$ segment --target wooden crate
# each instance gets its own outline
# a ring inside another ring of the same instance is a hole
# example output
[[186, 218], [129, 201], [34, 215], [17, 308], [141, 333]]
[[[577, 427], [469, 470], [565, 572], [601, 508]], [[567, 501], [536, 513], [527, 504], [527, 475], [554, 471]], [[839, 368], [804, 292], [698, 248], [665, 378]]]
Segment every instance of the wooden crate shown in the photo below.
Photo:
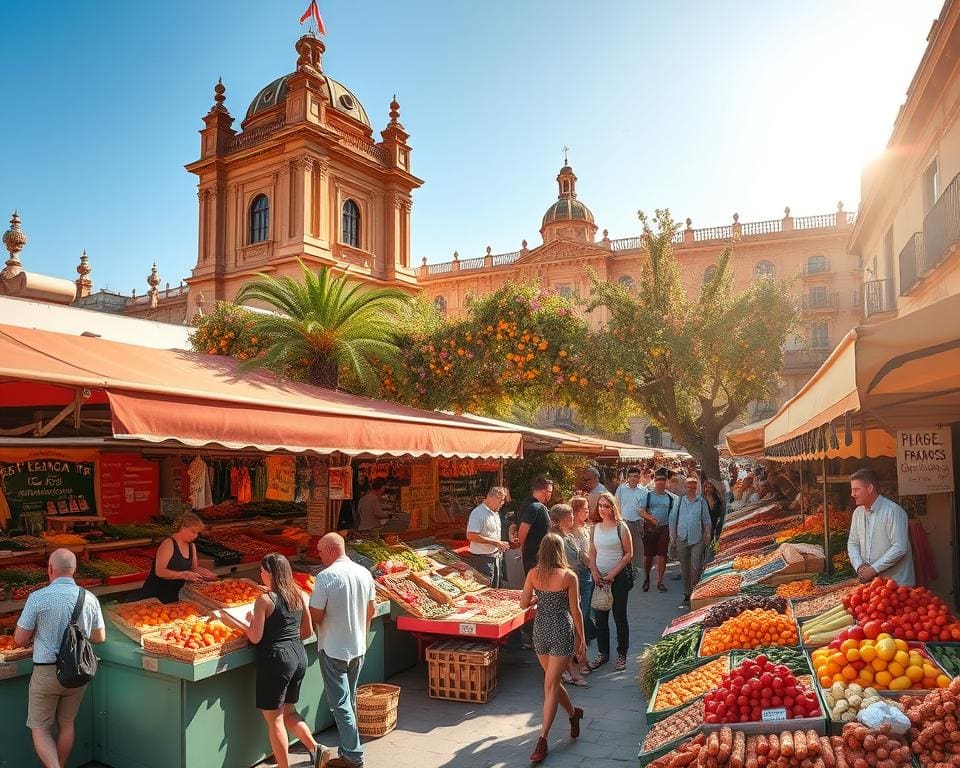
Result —
[[495, 696], [497, 687], [498, 646], [488, 642], [450, 639], [433, 643], [426, 651], [429, 681], [429, 694], [431, 698], [481, 703], [485, 703]]

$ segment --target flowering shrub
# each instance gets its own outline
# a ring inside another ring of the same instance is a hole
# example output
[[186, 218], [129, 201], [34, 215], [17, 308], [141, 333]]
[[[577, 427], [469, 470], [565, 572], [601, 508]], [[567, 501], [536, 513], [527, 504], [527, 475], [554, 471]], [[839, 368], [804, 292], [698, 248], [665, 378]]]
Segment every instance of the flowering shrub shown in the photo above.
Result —
[[189, 337], [194, 350], [208, 354], [232, 356], [240, 360], [246, 360], [261, 354], [265, 348], [262, 340], [252, 331], [253, 313], [242, 307], [228, 302], [217, 302], [212, 313], [204, 315], [198, 319], [195, 330]]

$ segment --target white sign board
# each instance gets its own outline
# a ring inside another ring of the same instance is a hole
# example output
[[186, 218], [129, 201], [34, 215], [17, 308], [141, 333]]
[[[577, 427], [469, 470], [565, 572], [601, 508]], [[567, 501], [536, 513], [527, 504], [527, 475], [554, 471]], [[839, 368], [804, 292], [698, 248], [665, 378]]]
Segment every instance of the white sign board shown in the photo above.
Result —
[[951, 434], [949, 429], [933, 428], [918, 428], [897, 431], [897, 457], [898, 491], [899, 495], [923, 495], [935, 493], [952, 492], [954, 488], [951, 441]]

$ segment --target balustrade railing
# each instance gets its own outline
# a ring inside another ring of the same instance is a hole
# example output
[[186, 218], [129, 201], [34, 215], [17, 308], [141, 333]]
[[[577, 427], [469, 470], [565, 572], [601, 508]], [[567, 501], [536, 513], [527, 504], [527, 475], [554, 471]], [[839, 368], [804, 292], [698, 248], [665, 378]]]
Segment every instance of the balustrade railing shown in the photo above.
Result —
[[506, 253], [496, 254], [492, 256], [492, 262], [493, 266], [509, 265], [514, 263], [520, 258], [520, 251], [515, 251]]
[[923, 233], [925, 249], [925, 257], [921, 274], [934, 269], [946, 256], [949, 251], [960, 238], [960, 175], [954, 177], [924, 219]]
[[892, 279], [880, 279], [865, 282], [863, 287], [864, 291], [864, 317], [869, 318], [873, 315], [896, 311], [896, 302], [894, 294], [894, 284]]
[[452, 272], [452, 268], [453, 262], [442, 262], [444, 263], [428, 264], [427, 267], [427, 274], [439, 274]]
[[285, 126], [285, 117], [281, 117], [273, 122], [246, 130], [232, 138], [228, 146], [228, 152], [235, 152], [257, 143], [261, 141]]
[[839, 293], [833, 292], [824, 294], [817, 293], [801, 296], [801, 309], [804, 311], [812, 311], [835, 310], [839, 308]]
[[822, 347], [802, 349], [793, 349], [784, 351], [784, 369], [789, 371], [806, 370], [815, 370], [823, 364], [829, 355], [831, 350], [827, 344]]
[[616, 252], [621, 251], [638, 249], [642, 247], [642, 237], [628, 237], [609, 241], [611, 250]]
[[793, 220], [793, 226], [794, 230], [806, 230], [810, 229], [836, 227], [836, 213], [831, 213], [801, 217], [795, 217]]
[[484, 265], [484, 257], [478, 257], [476, 258], [468, 259], [460, 261], [460, 270], [466, 270], [482, 268]]
[[783, 224], [781, 219], [770, 220], [757, 222], [750, 222], [742, 224], [740, 232], [741, 237], [746, 236], [758, 235], [775, 233], [783, 231]]
[[723, 225], [725, 226], [712, 227], [693, 230], [694, 234], [694, 241], [697, 242], [708, 240], [727, 240], [733, 238], [733, 230], [732, 225]]
[[924, 272], [924, 260], [925, 256], [923, 232], [916, 232], [907, 242], [898, 257], [900, 282], [900, 295], [906, 295], [917, 283]]

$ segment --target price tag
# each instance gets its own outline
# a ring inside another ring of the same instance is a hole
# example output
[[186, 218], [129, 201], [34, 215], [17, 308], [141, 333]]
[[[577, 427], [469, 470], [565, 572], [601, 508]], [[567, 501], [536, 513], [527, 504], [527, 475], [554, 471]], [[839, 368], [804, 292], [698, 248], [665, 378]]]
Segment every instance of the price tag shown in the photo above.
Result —
[[142, 658], [142, 667], [144, 670], [156, 673], [159, 669], [158, 658], [152, 656], [144, 655]]
[[17, 672], [17, 665], [12, 663], [0, 663], [0, 680], [8, 679], [14, 677]]
[[224, 657], [218, 660], [216, 667], [216, 673], [219, 674], [225, 671], [229, 668], [229, 663]]
[[782, 707], [778, 708], [770, 708], [762, 710], [761, 718], [763, 722], [778, 721], [783, 721], [787, 720], [787, 712], [785, 708]]
[[467, 635], [476, 636], [477, 628], [475, 624], [465, 623], [459, 623], [459, 635]]

